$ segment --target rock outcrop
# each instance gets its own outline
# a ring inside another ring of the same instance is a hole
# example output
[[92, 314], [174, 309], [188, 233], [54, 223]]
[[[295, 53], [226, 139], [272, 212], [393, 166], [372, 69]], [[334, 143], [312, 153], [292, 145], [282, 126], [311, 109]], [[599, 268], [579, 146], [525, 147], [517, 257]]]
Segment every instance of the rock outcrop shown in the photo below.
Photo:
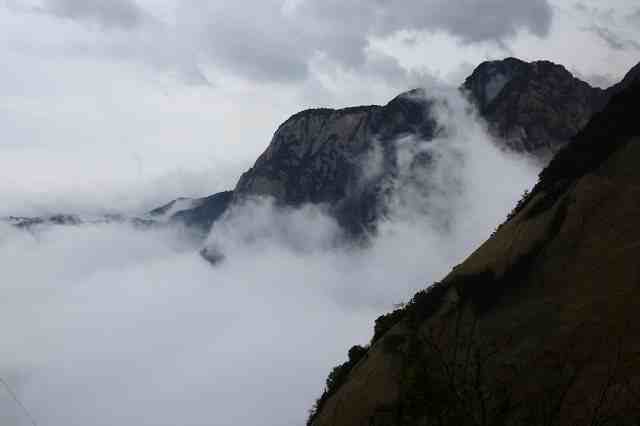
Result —
[[463, 86], [469, 93], [472, 100], [477, 106], [481, 116], [487, 120], [493, 133], [504, 140], [509, 147], [517, 151], [533, 153], [538, 156], [550, 156], [565, 144], [583, 128], [595, 112], [601, 108], [606, 101], [607, 95], [604, 90], [592, 87], [587, 83], [576, 78], [562, 66], [546, 61], [527, 63], [514, 58], [509, 58], [501, 61], [492, 61], [481, 64], [466, 80]]
[[640, 248], [640, 168], [640, 121], [636, 118], [640, 102], [640, 78], [633, 77], [568, 145], [562, 149], [540, 175], [540, 180], [498, 232], [440, 282], [419, 293], [403, 308], [377, 319], [373, 344], [354, 362], [342, 365], [340, 382], [325, 391], [309, 421], [313, 426], [408, 425], [634, 425], [640, 417], [640, 325], [636, 319], [640, 304], [638, 257]]
[[415, 90], [398, 96], [386, 105], [349, 108], [339, 110], [325, 109], [308, 110], [294, 115], [279, 127], [266, 151], [259, 157], [254, 166], [241, 177], [234, 191], [236, 199], [254, 195], [269, 195], [282, 205], [296, 206], [305, 203], [324, 204], [345, 229], [355, 234], [367, 229], [378, 217], [384, 207], [381, 199], [384, 195], [384, 182], [397, 171], [395, 141], [405, 135], [414, 135], [424, 139], [433, 138], [436, 123], [430, 115], [430, 104], [421, 90]]

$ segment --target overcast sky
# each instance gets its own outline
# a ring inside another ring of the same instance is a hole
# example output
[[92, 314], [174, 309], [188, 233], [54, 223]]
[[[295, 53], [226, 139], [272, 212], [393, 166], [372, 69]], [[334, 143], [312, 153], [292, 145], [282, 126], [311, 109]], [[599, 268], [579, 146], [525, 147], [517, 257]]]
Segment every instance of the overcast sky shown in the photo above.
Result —
[[514, 55], [526, 60], [549, 59], [558, 62], [594, 84], [609, 85], [640, 59], [640, 7], [635, 0], [455, 0], [263, 0], [257, 1], [135, 0], [0, 0], [0, 126], [3, 136], [0, 140], [0, 194], [4, 195], [0, 214], [34, 214], [41, 211], [141, 210], [180, 195], [202, 195], [232, 187], [238, 177], [266, 147], [277, 125], [296, 111], [313, 106], [342, 106], [386, 102], [401, 91], [438, 79], [458, 85], [480, 61]]

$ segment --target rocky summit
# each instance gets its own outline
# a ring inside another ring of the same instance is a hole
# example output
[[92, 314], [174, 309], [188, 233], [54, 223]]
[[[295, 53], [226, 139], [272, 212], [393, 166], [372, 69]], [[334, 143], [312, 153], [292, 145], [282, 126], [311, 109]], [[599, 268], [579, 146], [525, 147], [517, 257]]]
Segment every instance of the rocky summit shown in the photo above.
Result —
[[584, 127], [594, 113], [601, 108], [607, 97], [606, 91], [593, 87], [575, 77], [562, 66], [546, 61], [527, 63], [514, 58], [483, 63], [466, 79], [463, 86], [469, 93], [472, 100], [477, 106], [481, 115], [487, 120], [493, 133], [500, 138], [511, 148], [517, 151], [531, 152], [538, 156], [549, 157], [564, 145]]
[[[337, 110], [325, 109], [308, 110], [294, 115], [279, 127], [266, 151], [259, 157], [254, 166], [241, 177], [234, 191], [236, 199], [256, 195], [272, 196], [279, 204], [296, 206], [305, 203], [324, 204], [346, 230], [356, 234], [369, 227], [379, 216], [383, 210], [384, 182], [397, 171], [395, 141], [405, 135], [417, 136], [422, 139], [432, 139], [436, 124], [429, 112], [430, 104], [422, 90], [414, 90], [400, 95], [384, 106], [373, 106], [350, 108]], [[370, 158], [375, 152], [380, 154], [375, 162]]]

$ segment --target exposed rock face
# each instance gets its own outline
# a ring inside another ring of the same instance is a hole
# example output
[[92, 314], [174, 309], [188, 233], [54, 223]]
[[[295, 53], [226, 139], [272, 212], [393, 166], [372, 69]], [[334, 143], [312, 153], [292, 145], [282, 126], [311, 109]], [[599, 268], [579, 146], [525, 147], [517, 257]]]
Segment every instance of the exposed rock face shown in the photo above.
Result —
[[592, 87], [588, 84], [576, 78], [562, 66], [545, 61], [527, 63], [514, 58], [509, 58], [504, 60], [487, 62], [480, 65], [464, 83], [463, 87], [468, 90], [472, 99], [477, 105], [481, 115], [487, 120], [493, 133], [505, 140], [507, 145], [517, 151], [533, 153], [540, 156], [547, 156], [555, 152], [564, 145], [584, 127], [594, 113], [606, 103], [606, 93], [601, 89]]
[[367, 106], [339, 110], [325, 109], [308, 110], [294, 115], [279, 127], [266, 151], [262, 154], [251, 169], [242, 175], [234, 191], [236, 199], [253, 195], [266, 195], [274, 197], [278, 203], [295, 206], [304, 203], [325, 204], [347, 230], [358, 233], [375, 221], [383, 207], [380, 199], [383, 195], [384, 181], [395, 173], [397, 168], [394, 141], [404, 135], [415, 135], [424, 139], [432, 139], [435, 129], [435, 123], [429, 114], [430, 106], [422, 91], [417, 90], [400, 95], [385, 106]]
[[553, 425], [602, 424], [633, 425], [640, 416], [640, 323], [636, 320], [640, 304], [638, 256], [640, 248], [640, 186], [640, 121], [636, 118], [640, 104], [640, 77], [632, 78], [568, 145], [553, 159], [530, 194], [497, 233], [439, 283], [416, 295], [406, 307], [376, 321], [376, 337], [367, 353], [346, 375], [340, 386], [323, 399], [311, 423], [316, 426], [405, 425]]

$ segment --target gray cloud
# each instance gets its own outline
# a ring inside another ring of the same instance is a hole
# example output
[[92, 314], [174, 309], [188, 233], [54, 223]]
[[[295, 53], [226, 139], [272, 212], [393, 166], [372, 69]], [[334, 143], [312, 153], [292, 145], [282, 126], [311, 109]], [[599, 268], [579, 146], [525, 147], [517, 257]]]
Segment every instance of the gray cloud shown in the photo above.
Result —
[[580, 2], [576, 2], [575, 4], [574, 2], [574, 8], [579, 11], [584, 12], [588, 12], [588, 8], [584, 3]]
[[366, 51], [370, 37], [388, 37], [401, 30], [418, 31], [443, 31], [465, 43], [493, 41], [501, 43], [524, 29], [538, 36], [548, 35], [553, 14], [547, 0], [521, 1], [507, 1], [501, 0], [450, 2], [442, 0], [421, 1], [415, 0], [368, 1], [360, 0], [310, 0], [294, 3], [287, 9], [281, 1], [269, 0], [252, 5], [250, 17], [244, 4], [209, 5], [185, 3], [182, 8], [183, 25], [200, 29], [200, 39], [213, 61], [252, 78], [263, 78], [269, 80], [296, 80], [306, 78], [310, 59], [319, 54], [325, 54], [340, 64], [353, 69], [361, 67], [367, 63]]
[[342, 64], [352, 67], [362, 65], [365, 61], [366, 34], [358, 34], [351, 29], [337, 28], [314, 21], [313, 17], [292, 15], [284, 11], [282, 6], [283, 2], [278, 0], [265, 0], [252, 6], [251, 14], [247, 14], [246, 5], [215, 2], [207, 4], [182, 2], [179, 7], [177, 36], [188, 45], [196, 45], [206, 60], [224, 69], [253, 80], [283, 82], [299, 81], [309, 77], [309, 63], [316, 54], [325, 53]]
[[105, 28], [115, 28], [130, 29], [139, 25], [143, 19], [144, 12], [134, 0], [111, 0], [107, 1], [101, 0], [47, 0], [42, 8], [42, 10], [61, 18], [66, 18], [81, 21], [92, 21]]
[[[548, 35], [552, 18], [552, 10], [547, 0], [468, 0], [457, 2], [442, 0], [380, 0], [373, 2], [362, 0], [305, 0], [299, 1], [265, 0], [251, 3], [249, 8], [245, 2], [199, 1], [176, 0], [169, 2], [173, 11], [165, 22], [154, 18], [157, 7], [142, 0], [46, 0], [41, 10], [57, 17], [98, 25], [106, 29], [139, 29], [143, 35], [133, 39], [102, 40], [102, 45], [92, 47], [113, 52], [137, 52], [138, 58], [165, 67], [184, 68], [185, 55], [181, 53], [188, 45], [188, 55], [250, 80], [274, 82], [294, 82], [308, 79], [310, 63], [319, 55], [325, 55], [337, 64], [351, 70], [357, 70], [367, 65], [369, 43], [372, 37], [385, 38], [403, 30], [418, 32], [442, 31], [464, 43], [494, 42], [501, 46], [520, 31], [526, 31], [541, 37]], [[399, 74], [403, 72], [399, 66], [393, 70]], [[196, 66], [191, 62], [187, 68], [193, 70]]]
[[500, 0], [452, 2], [441, 0], [420, 1], [416, 0], [402, 1], [396, 0], [369, 2], [362, 0], [354, 0], [346, 1], [330, 0], [328, 1], [309, 1], [301, 3], [300, 11], [319, 19], [330, 21], [339, 20], [345, 26], [358, 27], [366, 32], [384, 36], [402, 29], [417, 30], [443, 30], [467, 42], [479, 42], [505, 39], [514, 36], [519, 30], [524, 29], [540, 36], [545, 36], [549, 32], [552, 15], [551, 7], [546, 0], [523, 1], [508, 1]]
[[605, 27], [597, 25], [593, 25], [586, 30], [596, 35], [608, 45], [611, 49], [620, 51], [627, 50], [640, 50], [640, 44], [636, 41], [631, 39], [627, 39], [617, 34], [611, 30]]

